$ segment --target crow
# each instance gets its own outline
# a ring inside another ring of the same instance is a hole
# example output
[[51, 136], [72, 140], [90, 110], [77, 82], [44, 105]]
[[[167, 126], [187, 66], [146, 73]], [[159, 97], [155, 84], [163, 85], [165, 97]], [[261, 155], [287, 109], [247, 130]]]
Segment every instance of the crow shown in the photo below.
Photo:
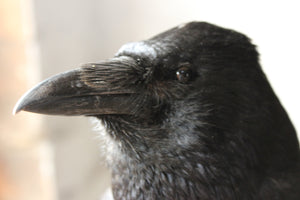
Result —
[[114, 199], [156, 199], [175, 200], [179, 199], [224, 200], [234, 199], [239, 200], [300, 200], [300, 156], [299, 145], [295, 130], [287, 114], [277, 98], [260, 66], [258, 53], [248, 37], [238, 32], [204, 22], [190, 22], [171, 29], [148, 40], [124, 44], [113, 58], [104, 61], [85, 64], [76, 69], [56, 75], [42, 82], [25, 94], [16, 105], [13, 112], [26, 111], [54, 115], [81, 115], [95, 117], [103, 126], [105, 131], [102, 135], [106, 152], [106, 159], [112, 173], [112, 190]]

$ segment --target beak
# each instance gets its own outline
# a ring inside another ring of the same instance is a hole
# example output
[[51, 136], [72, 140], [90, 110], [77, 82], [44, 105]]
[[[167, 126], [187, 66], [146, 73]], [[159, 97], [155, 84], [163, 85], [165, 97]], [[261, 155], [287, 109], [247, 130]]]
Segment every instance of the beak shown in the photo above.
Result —
[[135, 106], [134, 100], [137, 94], [134, 80], [136, 77], [132, 76], [135, 64], [137, 63], [131, 58], [127, 57], [118, 57], [102, 63], [87, 64], [80, 68], [55, 75], [38, 84], [22, 96], [14, 108], [13, 115], [23, 110], [24, 111], [53, 115], [66, 115], [70, 116], [79, 115], [94, 115], [117, 114], [124, 114], [128, 115], [132, 114]]

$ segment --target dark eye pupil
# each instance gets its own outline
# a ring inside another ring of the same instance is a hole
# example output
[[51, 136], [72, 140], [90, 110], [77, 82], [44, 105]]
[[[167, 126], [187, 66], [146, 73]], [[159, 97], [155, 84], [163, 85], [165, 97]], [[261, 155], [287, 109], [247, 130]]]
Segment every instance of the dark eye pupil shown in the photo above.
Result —
[[191, 77], [191, 73], [189, 68], [185, 67], [183, 67], [179, 69], [176, 73], [177, 78], [179, 81], [180, 82], [185, 83], [189, 81]]

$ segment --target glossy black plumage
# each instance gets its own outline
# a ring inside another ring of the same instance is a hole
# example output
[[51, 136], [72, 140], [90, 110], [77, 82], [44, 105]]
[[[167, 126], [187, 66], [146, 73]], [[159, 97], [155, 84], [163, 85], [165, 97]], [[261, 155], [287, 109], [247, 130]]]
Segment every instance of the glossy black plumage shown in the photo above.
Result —
[[[83, 115], [94, 116], [104, 124], [107, 134], [103, 139], [106, 140], [108, 162], [112, 170], [113, 195], [115, 199], [250, 199], [284, 199], [293, 200], [300, 199], [299, 146], [295, 131], [286, 113], [275, 95], [259, 65], [257, 51], [247, 37], [237, 32], [201, 22], [192, 22], [172, 29], [145, 41], [124, 45], [113, 59], [98, 63], [89, 63], [76, 70], [49, 79], [39, 85], [23, 98], [15, 108], [15, 112], [23, 110], [48, 114]], [[58, 87], [64, 82], [64, 88]]]

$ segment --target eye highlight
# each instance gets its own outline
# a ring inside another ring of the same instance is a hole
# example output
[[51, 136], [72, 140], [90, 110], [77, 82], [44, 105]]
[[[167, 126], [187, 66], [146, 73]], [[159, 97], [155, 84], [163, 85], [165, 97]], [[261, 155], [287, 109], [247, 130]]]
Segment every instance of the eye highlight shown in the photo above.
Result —
[[179, 68], [176, 72], [176, 75], [179, 82], [183, 83], [187, 83], [192, 77], [192, 72], [188, 65], [183, 65], [183, 66]]

